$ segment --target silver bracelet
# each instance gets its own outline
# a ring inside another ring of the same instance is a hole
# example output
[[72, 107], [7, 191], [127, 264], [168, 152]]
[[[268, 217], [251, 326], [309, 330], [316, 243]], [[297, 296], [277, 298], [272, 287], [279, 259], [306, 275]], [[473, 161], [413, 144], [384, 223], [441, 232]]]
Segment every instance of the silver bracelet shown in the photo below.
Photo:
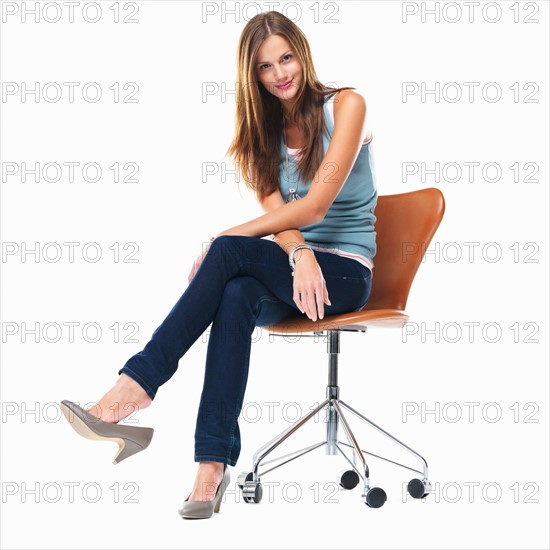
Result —
[[303, 244], [305, 245], [299, 245], [294, 248], [291, 252], [289, 256], [289, 263], [292, 273], [292, 277], [294, 274], [294, 270], [296, 266], [295, 263], [294, 258], [294, 254], [297, 250], [302, 249], [308, 249], [314, 252], [311, 246], [307, 245]]

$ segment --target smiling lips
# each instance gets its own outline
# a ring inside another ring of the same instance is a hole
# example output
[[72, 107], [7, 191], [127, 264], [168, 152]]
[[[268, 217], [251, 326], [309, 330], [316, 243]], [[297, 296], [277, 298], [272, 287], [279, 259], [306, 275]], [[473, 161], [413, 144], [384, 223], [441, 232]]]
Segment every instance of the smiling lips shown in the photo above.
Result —
[[289, 87], [292, 80], [291, 80], [286, 83], [282, 85], [277, 85], [275, 86], [279, 89], [285, 89]]

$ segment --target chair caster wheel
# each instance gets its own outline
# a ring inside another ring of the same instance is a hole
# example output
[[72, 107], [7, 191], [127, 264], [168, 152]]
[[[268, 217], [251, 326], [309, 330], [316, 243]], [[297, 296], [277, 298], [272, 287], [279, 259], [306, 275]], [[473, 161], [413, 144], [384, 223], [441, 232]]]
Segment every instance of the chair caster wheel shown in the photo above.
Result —
[[408, 492], [412, 497], [417, 499], [421, 499], [427, 496], [429, 491], [431, 490], [431, 486], [428, 481], [424, 481], [414, 478], [408, 484], [407, 488]]
[[365, 502], [369, 507], [374, 508], [379, 508], [387, 501], [387, 496], [384, 490], [375, 486], [374, 488], [369, 489], [365, 497]]
[[248, 503], [258, 503], [261, 501], [263, 494], [263, 490], [262, 486], [260, 482], [246, 481], [242, 489], [244, 501]]
[[253, 479], [253, 474], [254, 473], [245, 471], [240, 473], [237, 479], [237, 483], [240, 489], [243, 489], [244, 486], [246, 481], [252, 481]]
[[355, 488], [358, 484], [360, 480], [359, 475], [353, 470], [344, 470], [339, 473], [338, 480], [339, 484], [342, 488], [350, 490]]

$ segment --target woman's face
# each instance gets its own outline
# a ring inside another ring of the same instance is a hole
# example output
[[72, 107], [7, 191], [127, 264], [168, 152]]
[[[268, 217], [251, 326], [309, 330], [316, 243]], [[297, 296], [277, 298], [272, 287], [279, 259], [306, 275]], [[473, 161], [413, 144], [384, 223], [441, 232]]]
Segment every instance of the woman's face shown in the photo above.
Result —
[[[270, 93], [281, 100], [285, 111], [290, 111], [291, 108], [302, 80], [302, 65], [286, 39], [279, 35], [270, 35], [263, 43], [258, 52], [257, 60], [255, 64], [255, 70], [259, 81], [266, 89]], [[281, 85], [288, 83], [288, 86], [281, 87]]]

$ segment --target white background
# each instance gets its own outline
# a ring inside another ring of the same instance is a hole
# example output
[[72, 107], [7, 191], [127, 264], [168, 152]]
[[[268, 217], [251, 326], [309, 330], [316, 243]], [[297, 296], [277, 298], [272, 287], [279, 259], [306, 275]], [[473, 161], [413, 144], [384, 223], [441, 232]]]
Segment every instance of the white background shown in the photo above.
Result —
[[[303, 413], [326, 396], [326, 343], [308, 337], [293, 343], [256, 331], [241, 427], [243, 448], [220, 512], [208, 521], [184, 521], [176, 510], [190, 491], [195, 475], [193, 437], [207, 345], [206, 333], [181, 360], [178, 372], [159, 392], [152, 406], [136, 415], [139, 425], [155, 427], [155, 436], [148, 450], [118, 465], [110, 464], [117, 447], [77, 437], [55, 407], [63, 399], [92, 404], [112, 385], [123, 362], [141, 349], [185, 289], [192, 264], [211, 235], [263, 214], [252, 194], [229, 173], [202, 177], [204, 162], [232, 170], [226, 151], [233, 134], [237, 39], [246, 23], [264, 4], [229, 3], [240, 15], [225, 14], [221, 3], [208, 5], [217, 13], [205, 17], [200, 2], [138, 2], [137, 23], [115, 23], [107, 0], [98, 23], [84, 22], [80, 3], [71, 24], [66, 6], [58, 23], [22, 21], [21, 11], [7, 16], [8, 3], [3, 4], [1, 75], [4, 88], [1, 107], [2, 201], [2, 303], [1, 546], [5, 548], [548, 548], [548, 2], [508, 2], [479, 3], [470, 23], [465, 3], [455, 3], [463, 14], [453, 23], [457, 10], [440, 1], [441, 21], [420, 12], [436, 3], [387, 1], [299, 3], [299, 11], [282, 3], [274, 7], [296, 21], [309, 40], [318, 77], [325, 84], [355, 87], [365, 95], [371, 125], [379, 196], [436, 186], [445, 194], [446, 214], [412, 286], [407, 309], [419, 333], [406, 337], [399, 329], [341, 334], [340, 386], [342, 399], [420, 452], [428, 461], [434, 493], [423, 502], [407, 498], [404, 488], [414, 474], [372, 458], [370, 484], [384, 488], [389, 499], [381, 509], [370, 509], [362, 502], [360, 489], [334, 491], [336, 475], [346, 465], [342, 458], [316, 451], [264, 477], [264, 501], [245, 505], [236, 486], [238, 472], [250, 469], [254, 450], [288, 426], [298, 406]], [[97, 183], [64, 176], [57, 183], [5, 174], [8, 164], [62, 162], [99, 163], [104, 175]], [[385, 443], [374, 431], [353, 423], [363, 447], [418, 468], [419, 462]], [[402, 166], [406, 163], [457, 164], [464, 170], [458, 181], [417, 174], [403, 179]], [[401, 97], [404, 82], [432, 88], [455, 82], [464, 96], [451, 102], [455, 94]], [[21, 85], [32, 86], [57, 81], [65, 93], [56, 103], [20, 94]], [[22, 336], [23, 327], [79, 323], [72, 343], [66, 329], [56, 343], [52, 333]], [[280, 449], [285, 452], [322, 440], [325, 426], [320, 420]], [[64, 252], [58, 262], [21, 254], [21, 246], [31, 247], [59, 242]], [[137, 183], [114, 183], [109, 165], [138, 163]], [[114, 102], [110, 85], [138, 83], [137, 103]], [[132, 343], [115, 342], [110, 326], [133, 322], [140, 328]], [[104, 97], [94, 104], [83, 99], [80, 91], [89, 81], [100, 84]], [[83, 244], [98, 242], [104, 255], [96, 264], [82, 258]], [[85, 341], [80, 328], [86, 323], [98, 323], [103, 335], [96, 344]], [[481, 94], [484, 84], [498, 84], [503, 96], [493, 103]], [[137, 263], [123, 262], [125, 243], [138, 243]], [[480, 169], [489, 162], [501, 167], [501, 176], [491, 182]], [[80, 242], [74, 263], [61, 243]], [[71, 104], [64, 82], [80, 82]], [[202, 96], [206, 84], [229, 92]], [[479, 83], [470, 102], [465, 82]], [[121, 18], [131, 13], [131, 4], [119, 3]], [[113, 261], [112, 244], [120, 245], [121, 260]], [[470, 180], [465, 163], [480, 163]], [[437, 408], [442, 414], [421, 416], [420, 410]], [[19, 87], [15, 95], [6, 94], [6, 82]], [[526, 162], [538, 166], [530, 182]], [[403, 418], [406, 405], [420, 412]], [[519, 180], [514, 182], [513, 164], [520, 166]], [[278, 403], [271, 419], [267, 402]], [[402, 20], [405, 8], [419, 11]], [[437, 331], [422, 337], [421, 328]], [[469, 417], [467, 403], [477, 403]]]

